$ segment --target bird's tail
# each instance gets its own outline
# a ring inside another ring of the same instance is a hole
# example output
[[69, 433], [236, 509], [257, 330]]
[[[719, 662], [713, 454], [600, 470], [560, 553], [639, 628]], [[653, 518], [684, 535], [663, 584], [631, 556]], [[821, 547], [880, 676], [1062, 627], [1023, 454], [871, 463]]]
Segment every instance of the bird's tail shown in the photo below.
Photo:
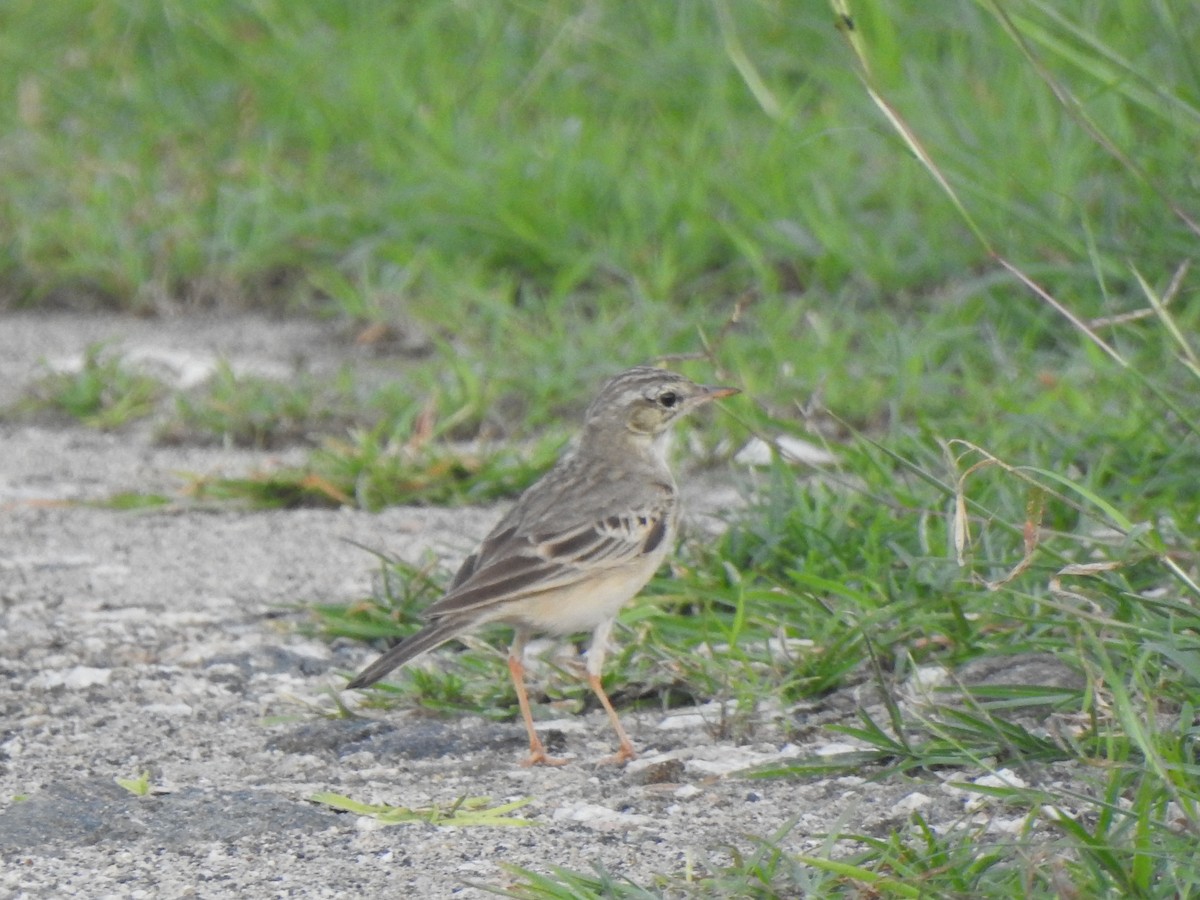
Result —
[[358, 689], [374, 684], [394, 669], [407, 663], [418, 656], [435, 648], [453, 638], [464, 630], [462, 622], [450, 619], [442, 619], [426, 626], [387, 651], [349, 682], [345, 689]]

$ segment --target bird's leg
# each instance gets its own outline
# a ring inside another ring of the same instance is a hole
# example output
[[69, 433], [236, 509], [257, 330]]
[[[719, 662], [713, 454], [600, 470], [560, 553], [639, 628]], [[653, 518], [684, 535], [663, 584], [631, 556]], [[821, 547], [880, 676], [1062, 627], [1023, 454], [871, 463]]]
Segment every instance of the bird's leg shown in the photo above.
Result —
[[622, 765], [635, 758], [637, 754], [603, 688], [599, 676], [589, 673], [588, 678], [589, 685], [603, 706], [609, 718], [611, 724], [619, 739], [619, 750], [614, 754], [599, 761], [605, 764]]
[[535, 729], [528, 697], [524, 682], [525, 669], [522, 661], [525, 647], [529, 635], [518, 628], [509, 652], [508, 666], [515, 688], [521, 712], [530, 740], [530, 756], [521, 762], [523, 766], [542, 765], [558, 766], [566, 764], [568, 760], [549, 756]]
[[637, 756], [636, 752], [618, 717], [616, 712], [602, 686], [601, 677], [609, 636], [615, 620], [608, 619], [596, 628], [587, 655], [587, 678], [589, 686], [599, 700], [606, 713], [619, 741], [618, 752], [599, 761], [604, 764], [623, 765]]

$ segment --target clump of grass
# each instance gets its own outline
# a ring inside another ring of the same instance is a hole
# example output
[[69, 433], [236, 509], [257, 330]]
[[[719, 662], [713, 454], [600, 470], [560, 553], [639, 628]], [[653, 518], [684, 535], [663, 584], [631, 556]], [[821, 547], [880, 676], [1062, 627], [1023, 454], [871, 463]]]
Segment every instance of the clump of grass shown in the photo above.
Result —
[[86, 348], [78, 371], [50, 372], [30, 386], [24, 399], [18, 402], [7, 414], [16, 418], [49, 416], [103, 430], [115, 430], [152, 415], [165, 390], [160, 382], [127, 363], [119, 353], [109, 350], [103, 343], [93, 343]]
[[414, 446], [390, 439], [379, 430], [354, 433], [345, 439], [327, 439], [302, 466], [282, 467], [244, 477], [195, 478], [189, 488], [190, 495], [203, 500], [238, 500], [266, 508], [345, 505], [376, 511], [388, 505], [478, 503], [519, 494], [549, 466], [561, 446], [561, 438], [549, 437], [526, 449], [482, 449], [473, 451], [440, 444]]
[[321, 375], [302, 373], [286, 380], [236, 372], [228, 363], [220, 363], [212, 377], [199, 388], [177, 396], [175, 416], [161, 427], [158, 438], [164, 443], [195, 442], [266, 448], [334, 440], [351, 431], [371, 434], [371, 441], [344, 440], [331, 450], [353, 452], [354, 445], [386, 442], [422, 446], [441, 440], [459, 442], [528, 436], [557, 419], [544, 402], [523, 405], [524, 421], [510, 414], [513, 399], [511, 382], [503, 378], [485, 379], [479, 366], [465, 360], [458, 351], [439, 343], [436, 358], [410, 365], [386, 378], [376, 371], [345, 366], [336, 373]]
[[348, 637], [364, 640], [396, 639], [420, 628], [420, 611], [440, 596], [442, 579], [437, 575], [434, 563], [416, 567], [377, 550], [362, 548], [378, 558], [380, 567], [374, 580], [372, 598], [353, 604], [318, 604], [313, 608], [329, 637]]
[[353, 424], [364, 414], [354, 394], [352, 381], [345, 375], [330, 380], [302, 376], [287, 382], [263, 377], [238, 375], [227, 363], [222, 363], [200, 389], [177, 395], [175, 417], [160, 428], [157, 440], [164, 443], [201, 443], [216, 442], [228, 445], [265, 449], [316, 441], [319, 435], [341, 432]]
[[486, 888], [496, 894], [521, 900], [601, 900], [606, 897], [627, 900], [657, 900], [664, 897], [760, 897], [767, 898], [835, 896], [846, 889], [865, 885], [886, 889], [891, 879], [866, 880], [857, 885], [842, 873], [825, 871], [805, 865], [780, 847], [795, 823], [785, 823], [771, 837], [753, 840], [749, 850], [744, 852], [734, 847], [720, 848], [727, 861], [716, 860], [717, 853], [705, 854], [682, 874], [657, 876], [647, 885], [638, 883], [597, 863], [589, 873], [552, 865], [547, 874], [516, 866], [505, 867], [519, 880], [507, 889]]

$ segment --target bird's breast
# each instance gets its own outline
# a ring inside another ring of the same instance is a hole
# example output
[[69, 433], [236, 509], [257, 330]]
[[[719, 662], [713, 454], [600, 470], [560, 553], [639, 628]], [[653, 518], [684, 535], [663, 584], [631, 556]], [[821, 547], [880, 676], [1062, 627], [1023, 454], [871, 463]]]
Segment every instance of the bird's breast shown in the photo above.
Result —
[[649, 554], [633, 564], [609, 571], [601, 572], [580, 583], [527, 596], [507, 605], [502, 616], [494, 620], [540, 633], [563, 635], [592, 630], [602, 622], [612, 618], [641, 590], [653, 575], [665, 555], [665, 543], [662, 551]]

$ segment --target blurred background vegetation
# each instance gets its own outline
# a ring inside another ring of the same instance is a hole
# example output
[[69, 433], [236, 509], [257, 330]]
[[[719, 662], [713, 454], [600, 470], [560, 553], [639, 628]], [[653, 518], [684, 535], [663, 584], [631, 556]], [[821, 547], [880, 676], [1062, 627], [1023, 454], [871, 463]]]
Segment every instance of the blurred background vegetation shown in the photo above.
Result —
[[[1200, 110], [1200, 18], [1191, 2], [861, 2], [850, 8], [813, 2], [357, 3], [224, 0], [205, 4], [12, 0], [0, 10], [0, 61], [9, 91], [0, 119], [0, 302], [9, 308], [70, 306], [148, 313], [181, 307], [262, 308], [428, 326], [459, 350], [485, 348], [498, 391], [525, 394], [534, 427], [614, 368], [656, 355], [698, 351], [698, 328], [713, 336], [740, 298], [754, 302], [722, 347], [722, 363], [778, 407], [821, 386], [826, 403], [859, 426], [963, 408], [962, 392], [1006, 384], [979, 417], [1049, 406], [1065, 418], [1098, 376], [1084, 337], [994, 261], [1001, 253], [1086, 321], [1147, 309], [1139, 275], [1161, 293], [1197, 244], [1196, 228], [1173, 211], [1196, 206]], [[864, 77], [928, 151], [963, 207], [930, 175], [864, 88]], [[1128, 351], [1161, 362], [1163, 329], [1144, 320], [1113, 335]], [[1181, 328], [1195, 326], [1194, 304], [1178, 304]]]

